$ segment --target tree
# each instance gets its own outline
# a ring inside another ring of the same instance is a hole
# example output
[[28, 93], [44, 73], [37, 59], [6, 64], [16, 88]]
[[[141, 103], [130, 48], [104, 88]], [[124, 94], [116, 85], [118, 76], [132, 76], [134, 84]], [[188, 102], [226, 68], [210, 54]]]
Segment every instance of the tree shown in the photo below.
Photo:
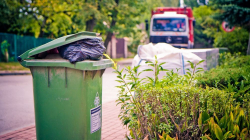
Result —
[[21, 23], [23, 30], [26, 28], [34, 32], [36, 37], [46, 37], [55, 38], [72, 33], [75, 33], [82, 29], [78, 27], [83, 25], [79, 24], [76, 24], [77, 22], [73, 20], [78, 20], [77, 18], [77, 14], [81, 8], [82, 2], [77, 0], [73, 1], [55, 0], [37, 0], [31, 2], [26, 5], [26, 10], [19, 14], [26, 20], [23, 20], [24, 23]]
[[179, 0], [161, 0], [162, 3], [164, 7], [179, 7]]
[[216, 11], [212, 10], [211, 7], [204, 5], [202, 6], [201, 6], [193, 8], [193, 14], [195, 18], [196, 22], [196, 24], [194, 28], [194, 32], [195, 44], [196, 47], [199, 44], [201, 44], [206, 47], [212, 46], [215, 36], [214, 36], [219, 30], [220, 22], [215, 20], [211, 17]]
[[[5, 18], [7, 22], [2, 24], [8, 25], [7, 29], [3, 32], [13, 32], [17, 34], [24, 35], [31, 35], [37, 37], [42, 37], [57, 38], [65, 35], [79, 32], [84, 30], [102, 33], [102, 36], [105, 40], [105, 44], [106, 48], [110, 41], [113, 34], [117, 37], [128, 37], [137, 38], [143, 34], [141, 29], [137, 29], [137, 25], [144, 22], [145, 19], [149, 19], [151, 15], [151, 9], [157, 6], [161, 5], [161, 0], [73, 0], [75, 1], [69, 0], [0, 0], [6, 2], [0, 4], [1, 12], [4, 10], [5, 13], [12, 12]], [[11, 24], [8, 18], [11, 14], [16, 14], [15, 19]], [[10, 2], [16, 2], [15, 6], [16, 7], [12, 8]]]
[[16, 33], [15, 31], [11, 30], [11, 27], [16, 24], [18, 17], [19, 19], [18, 14], [18, 7], [22, 4], [17, 0], [0, 0], [0, 18], [1, 16], [0, 25], [0, 32], [3, 32]]
[[219, 20], [228, 22], [230, 26], [239, 26], [245, 28], [249, 33], [248, 47], [247, 51], [247, 55], [250, 55], [250, 1], [248, 0], [212, 0], [208, 1], [210, 2], [214, 9], [219, 9], [220, 11], [219, 13], [215, 14], [214, 18]]
[[[146, 1], [138, 0], [104, 0], [101, 5], [100, 8], [102, 14], [102, 19], [98, 21], [95, 30], [102, 33], [104, 36], [105, 34], [105, 40], [104, 45], [107, 47], [110, 41], [113, 34], [118, 37], [135, 37], [136, 32], [141, 32], [141, 30], [138, 30], [136, 26], [140, 24], [142, 22], [144, 22], [145, 16], [146, 15], [148, 15], [147, 19], [148, 18], [152, 15], [150, 14], [152, 7], [157, 5], [153, 4], [153, 0], [144, 0]], [[154, 2], [159, 4], [159, 0], [158, 0]], [[148, 5], [151, 4], [150, 6]]]
[[78, 32], [84, 30], [85, 25], [82, 22], [84, 18], [81, 16], [81, 12], [79, 12], [82, 8], [83, 2], [80, 0], [73, 0], [75, 1], [67, 0], [9, 0], [0, 0], [4, 2], [0, 4], [1, 9], [0, 10], [2, 14], [5, 10], [4, 16], [5, 14], [4, 19], [5, 23], [1, 22], [5, 25], [2, 27], [7, 27], [1, 32], [9, 32], [22, 35], [31, 35], [37, 37], [45, 37], [56, 38], [65, 35]]
[[248, 31], [245, 29], [240, 27], [236, 27], [234, 31], [229, 33], [224, 31], [218, 32], [214, 40], [214, 47], [220, 48], [225, 47], [227, 47], [229, 51], [229, 52], [233, 53], [237, 52], [241, 52], [241, 54], [246, 54], [248, 38]]
[[[82, 12], [84, 17], [85, 17], [86, 23], [85, 22], [86, 26], [86, 31], [91, 31], [92, 33], [97, 23], [97, 21], [102, 19], [103, 18], [103, 14], [101, 12], [101, 6], [103, 5], [103, 1], [101, 0], [85, 0], [85, 2], [83, 6]], [[89, 12], [86, 12], [87, 11]]]
[[184, 0], [184, 4], [188, 7], [195, 8], [193, 7], [198, 7], [199, 6], [197, 2], [197, 0]]

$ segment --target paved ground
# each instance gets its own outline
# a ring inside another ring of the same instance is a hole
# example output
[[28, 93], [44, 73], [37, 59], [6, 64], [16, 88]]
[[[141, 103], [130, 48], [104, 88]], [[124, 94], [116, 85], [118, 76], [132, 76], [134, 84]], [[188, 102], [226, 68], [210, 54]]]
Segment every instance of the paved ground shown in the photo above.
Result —
[[[14, 134], [14, 136], [25, 136], [29, 134], [31, 139], [35, 137], [34, 117], [33, 96], [32, 79], [31, 75], [14, 75], [10, 76], [0, 76], [0, 140], [5, 139], [5, 136], [10, 136]], [[127, 130], [123, 129], [121, 123], [118, 118], [119, 108], [115, 106], [115, 102], [114, 102], [117, 98], [116, 94], [118, 93], [118, 89], [114, 87], [118, 85], [118, 83], [114, 81], [116, 80], [116, 76], [113, 72], [112, 68], [107, 68], [103, 76], [103, 120], [102, 135], [102, 139], [117, 139], [123, 137], [126, 131]], [[126, 61], [124, 64], [121, 61], [122, 66], [132, 64]], [[113, 121], [106, 124], [104, 123], [109, 121]]]
[[2, 134], [12, 130], [21, 128], [27, 126], [34, 125], [34, 111], [33, 98], [32, 79], [31, 75], [19, 76], [20, 75], [16, 76], [0, 76], [0, 134]]
[[[128, 131], [122, 126], [121, 122], [117, 117], [119, 113], [120, 106], [116, 106], [116, 104], [114, 101], [110, 101], [110, 102], [103, 104], [102, 126], [102, 140], [123, 140], [125, 137], [126, 133], [128, 133]], [[14, 131], [7, 133], [3, 135], [0, 135], [0, 140], [35, 140], [36, 138], [36, 130], [34, 125], [27, 127]]]

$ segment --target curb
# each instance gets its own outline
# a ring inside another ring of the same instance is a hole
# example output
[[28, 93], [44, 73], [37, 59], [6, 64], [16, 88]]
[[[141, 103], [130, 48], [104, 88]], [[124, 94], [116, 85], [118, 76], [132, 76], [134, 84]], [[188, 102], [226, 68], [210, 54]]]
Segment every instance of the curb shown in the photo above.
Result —
[[0, 76], [4, 76], [15, 75], [26, 75], [31, 74], [30, 71], [15, 71], [11, 72], [7, 71], [1, 72], [0, 70]]

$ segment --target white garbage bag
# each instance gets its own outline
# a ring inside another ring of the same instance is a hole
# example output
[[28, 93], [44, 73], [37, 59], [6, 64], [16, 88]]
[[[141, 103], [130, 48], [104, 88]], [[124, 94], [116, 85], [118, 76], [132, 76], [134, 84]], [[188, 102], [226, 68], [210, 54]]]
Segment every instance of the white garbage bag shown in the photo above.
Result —
[[[186, 61], [190, 61], [195, 64], [202, 60], [201, 58], [194, 54], [184, 49], [179, 49], [165, 43], [159, 43], [154, 45], [150, 43], [146, 45], [140, 45], [138, 48], [137, 53], [138, 53], [134, 58], [132, 63], [132, 67], [140, 65], [138, 69], [138, 73], [146, 69], [152, 69], [154, 68], [145, 63], [147, 61], [155, 62], [155, 57], [156, 55], [159, 63], [165, 62], [167, 63], [161, 66], [165, 69], [172, 70], [177, 73], [182, 75], [187, 73], [187, 69], [186, 71], [187, 68], [191, 69], [190, 63]], [[154, 77], [154, 72], [150, 71], [145, 71], [138, 77], [143, 78], [147, 77], [145, 76]], [[166, 73], [167, 72], [160, 72], [159, 77], [159, 78], [163, 77]], [[204, 68], [203, 63], [201, 63], [198, 67]]]

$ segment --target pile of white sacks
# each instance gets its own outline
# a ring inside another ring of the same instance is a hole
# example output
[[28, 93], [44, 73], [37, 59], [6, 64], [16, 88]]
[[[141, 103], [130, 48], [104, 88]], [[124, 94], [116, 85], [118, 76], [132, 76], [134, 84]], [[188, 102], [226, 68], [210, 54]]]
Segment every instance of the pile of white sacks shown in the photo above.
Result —
[[[161, 43], [155, 44], [150, 43], [146, 45], [141, 45], [138, 47], [137, 54], [134, 58], [132, 63], [132, 67], [140, 65], [139, 70], [138, 68], [138, 73], [146, 69], [153, 69], [153, 67], [149, 66], [144, 62], [149, 61], [155, 62], [155, 57], [156, 55], [159, 63], [166, 62], [162, 67], [165, 69], [172, 70], [177, 73], [181, 75], [186, 74], [188, 68], [191, 69], [190, 63], [186, 61], [190, 61], [195, 64], [196, 64], [202, 60], [201, 58], [205, 59], [208, 57], [212, 57], [210, 56], [206, 56], [207, 52], [211, 52], [209, 51], [214, 49], [179, 49], [165, 43]], [[155, 76], [153, 71], [145, 71], [138, 77], [143, 78], [147, 76], [151, 77]], [[202, 63], [197, 66], [200, 67], [205, 70], [209, 69], [207, 67], [206, 59], [205, 62]], [[163, 77], [166, 73], [167, 72], [160, 72], [159, 77], [159, 78]], [[218, 60], [218, 51], [215, 54]], [[217, 61], [215, 65], [216, 67], [217, 63]], [[210, 53], [208, 54], [212, 54], [214, 53]]]

